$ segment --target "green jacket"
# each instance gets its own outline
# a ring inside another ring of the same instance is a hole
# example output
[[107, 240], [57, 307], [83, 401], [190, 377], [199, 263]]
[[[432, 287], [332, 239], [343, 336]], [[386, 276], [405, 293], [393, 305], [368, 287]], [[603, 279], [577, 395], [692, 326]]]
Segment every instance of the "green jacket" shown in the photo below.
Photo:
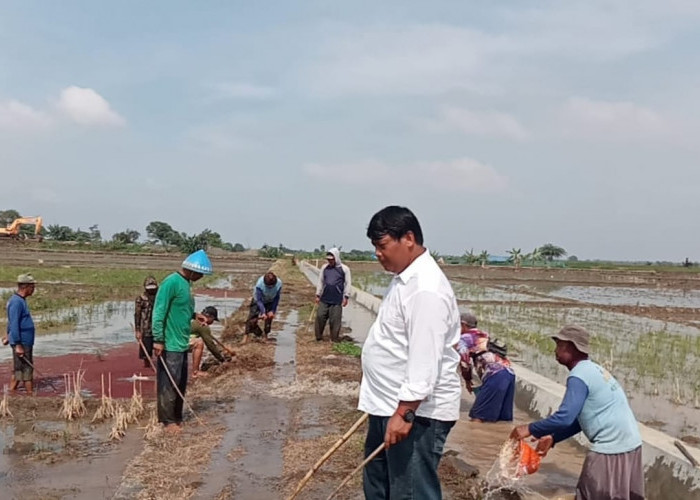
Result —
[[189, 350], [190, 323], [194, 312], [194, 300], [191, 294], [190, 282], [179, 273], [173, 273], [164, 279], [160, 285], [156, 296], [152, 319], [152, 327], [153, 339], [155, 343], [164, 343], [166, 351], [177, 352], [184, 352]]

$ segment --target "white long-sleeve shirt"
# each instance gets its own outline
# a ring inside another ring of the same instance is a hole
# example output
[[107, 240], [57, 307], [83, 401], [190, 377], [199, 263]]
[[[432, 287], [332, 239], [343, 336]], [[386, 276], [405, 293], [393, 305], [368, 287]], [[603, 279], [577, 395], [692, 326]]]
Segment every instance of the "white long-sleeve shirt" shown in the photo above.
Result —
[[453, 346], [459, 342], [460, 327], [459, 312], [451, 284], [427, 250], [400, 273], [394, 277], [384, 297], [376, 319], [369, 332], [362, 351], [362, 364], [363, 372], [358, 409], [375, 416], [391, 416], [396, 411], [399, 401], [422, 401], [416, 415], [444, 421], [458, 421], [461, 392], [460, 380], [457, 371], [459, 356]]

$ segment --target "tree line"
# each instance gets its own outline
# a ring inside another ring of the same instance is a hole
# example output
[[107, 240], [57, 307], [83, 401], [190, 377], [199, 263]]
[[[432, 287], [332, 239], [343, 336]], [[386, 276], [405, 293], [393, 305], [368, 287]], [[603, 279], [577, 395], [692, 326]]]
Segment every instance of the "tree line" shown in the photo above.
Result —
[[[207, 228], [199, 233], [191, 234], [175, 230], [170, 224], [160, 221], [152, 221], [145, 228], [146, 244], [159, 245], [165, 248], [173, 248], [185, 253], [191, 253], [197, 250], [212, 247], [234, 252], [242, 252], [247, 249], [241, 244], [224, 242], [219, 233]], [[138, 230], [129, 228], [113, 234], [110, 239], [104, 239], [97, 224], [91, 226], [84, 230], [79, 227], [74, 229], [66, 225], [52, 224], [42, 228], [40, 235], [46, 240], [60, 242], [72, 242], [97, 245], [105, 245], [115, 249], [140, 245], [139, 241], [142, 235]], [[8, 226], [16, 219], [21, 217], [20, 213], [12, 208], [8, 210], [0, 210], [0, 226]], [[34, 229], [30, 227], [23, 227], [20, 234], [33, 235]]]

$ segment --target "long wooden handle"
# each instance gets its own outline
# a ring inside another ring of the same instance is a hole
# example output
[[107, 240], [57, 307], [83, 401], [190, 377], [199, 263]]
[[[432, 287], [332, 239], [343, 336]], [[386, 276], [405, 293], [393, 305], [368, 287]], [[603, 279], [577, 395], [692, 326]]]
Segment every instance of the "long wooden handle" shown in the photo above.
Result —
[[679, 450], [690, 462], [694, 467], [699, 468], [700, 468], [700, 464], [695, 458], [680, 441], [676, 440], [674, 444]]
[[235, 352], [231, 350], [227, 347], [213, 335], [211, 335], [212, 339], [230, 355], [233, 356], [235, 356]]
[[298, 484], [293, 494], [289, 498], [288, 500], [294, 500], [314, 474], [332, 454], [340, 448], [357, 430], [368, 418], [368, 414], [364, 413], [337, 442], [312, 466], [304, 477]]
[[361, 470], [372, 460], [380, 453], [385, 449], [385, 443], [383, 443], [373, 451], [360, 465], [349, 474], [345, 478], [332, 494], [326, 500], [332, 500], [343, 487], [357, 472]]
[[166, 363], [162, 356], [159, 356], [158, 359], [160, 360], [165, 372], [178, 395], [182, 400], [185, 405], [193, 415], [195, 418], [202, 426], [207, 427], [206, 425], [199, 417], [193, 409], [180, 390], [171, 373], [168, 368]]

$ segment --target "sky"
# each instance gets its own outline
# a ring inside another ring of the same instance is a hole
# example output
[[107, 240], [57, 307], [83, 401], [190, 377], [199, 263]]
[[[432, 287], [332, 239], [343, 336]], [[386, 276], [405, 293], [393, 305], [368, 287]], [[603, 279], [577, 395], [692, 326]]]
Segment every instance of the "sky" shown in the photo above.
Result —
[[515, 247], [527, 252], [550, 241], [582, 259], [700, 260], [700, 164], [700, 1], [686, 0], [501, 1], [265, 1], [37, 2], [0, 0], [0, 208], [83, 229], [97, 223], [104, 237], [130, 227], [143, 233], [149, 221], [161, 220], [188, 234], [211, 227], [229, 241], [255, 247], [281, 244], [294, 248], [342, 245], [342, 249], [371, 249], [365, 233], [371, 215], [388, 204], [409, 206], [421, 221], [427, 247], [444, 254], [460, 254], [469, 249], [500, 255]]

